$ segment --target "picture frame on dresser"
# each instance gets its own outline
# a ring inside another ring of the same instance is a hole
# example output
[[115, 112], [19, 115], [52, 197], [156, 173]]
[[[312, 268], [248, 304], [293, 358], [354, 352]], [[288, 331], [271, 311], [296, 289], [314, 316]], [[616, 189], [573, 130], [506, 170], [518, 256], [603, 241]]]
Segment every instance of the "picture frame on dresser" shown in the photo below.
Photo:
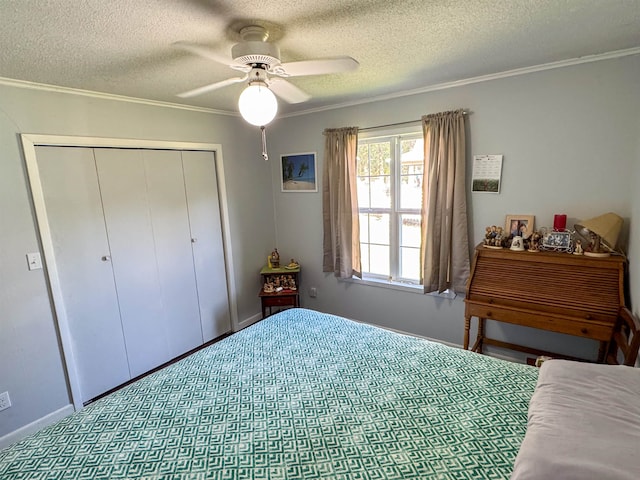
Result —
[[295, 193], [312, 193], [318, 191], [317, 182], [317, 173], [316, 152], [308, 152], [304, 153], [299, 153], [282, 155], [280, 163], [281, 171], [281, 191]]
[[507, 215], [505, 221], [505, 232], [511, 236], [518, 236], [527, 237], [534, 232], [534, 226], [535, 215]]

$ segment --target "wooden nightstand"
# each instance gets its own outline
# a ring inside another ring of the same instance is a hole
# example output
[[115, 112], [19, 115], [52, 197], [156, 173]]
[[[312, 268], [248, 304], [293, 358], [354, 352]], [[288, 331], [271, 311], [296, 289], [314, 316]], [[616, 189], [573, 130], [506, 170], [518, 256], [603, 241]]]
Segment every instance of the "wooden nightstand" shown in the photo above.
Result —
[[[272, 312], [272, 307], [299, 307], [299, 281], [300, 267], [291, 269], [283, 267], [275, 268], [270, 268], [266, 265], [260, 272], [262, 279], [262, 287], [259, 293], [262, 306], [262, 318], [266, 318], [266, 311], [268, 307], [270, 316]], [[270, 292], [265, 292], [265, 284], [272, 283], [278, 291]], [[295, 290], [291, 287], [295, 284]]]

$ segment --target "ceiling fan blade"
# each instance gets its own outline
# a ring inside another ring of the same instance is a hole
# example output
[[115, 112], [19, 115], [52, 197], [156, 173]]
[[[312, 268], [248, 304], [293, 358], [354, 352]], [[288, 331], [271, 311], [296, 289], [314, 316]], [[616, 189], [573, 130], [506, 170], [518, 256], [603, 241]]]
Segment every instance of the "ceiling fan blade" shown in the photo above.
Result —
[[271, 80], [269, 87], [276, 95], [288, 103], [292, 104], [299, 103], [309, 100], [311, 96], [283, 78], [278, 78], [276, 77]]
[[302, 76], [349, 72], [358, 69], [359, 64], [355, 59], [346, 56], [332, 58], [308, 60], [284, 63], [274, 68], [274, 74], [284, 76]]
[[246, 81], [249, 76], [246, 75], [242, 77], [236, 77], [200, 87], [183, 93], [177, 94], [178, 97], [184, 98], [188, 98], [196, 96], [240, 82]]
[[230, 57], [220, 54], [209, 47], [203, 45], [182, 41], [177, 41], [171, 45], [175, 47], [188, 52], [214, 61], [223, 65], [226, 65], [237, 70], [244, 71], [249, 71], [250, 67], [249, 66], [237, 63]]

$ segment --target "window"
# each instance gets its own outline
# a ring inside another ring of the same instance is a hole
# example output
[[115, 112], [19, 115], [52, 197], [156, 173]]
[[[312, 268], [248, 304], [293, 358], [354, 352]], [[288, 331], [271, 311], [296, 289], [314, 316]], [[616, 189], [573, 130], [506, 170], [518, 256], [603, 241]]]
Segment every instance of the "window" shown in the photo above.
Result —
[[360, 241], [363, 276], [387, 280], [393, 282], [419, 284], [420, 272], [420, 252], [421, 218], [423, 170], [423, 140], [421, 132], [411, 134], [359, 139], [358, 145], [357, 174], [358, 202], [360, 226]]

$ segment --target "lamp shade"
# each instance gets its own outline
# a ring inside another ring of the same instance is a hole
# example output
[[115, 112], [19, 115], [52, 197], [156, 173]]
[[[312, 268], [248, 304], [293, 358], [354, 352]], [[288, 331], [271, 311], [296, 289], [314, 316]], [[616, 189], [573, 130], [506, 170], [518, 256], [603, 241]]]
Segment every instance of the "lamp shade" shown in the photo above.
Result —
[[262, 82], [253, 82], [241, 93], [238, 103], [240, 112], [243, 118], [249, 123], [256, 126], [264, 126], [271, 122], [274, 118], [277, 112], [278, 106], [276, 98], [272, 91]]
[[582, 235], [588, 237], [590, 233], [599, 237], [601, 242], [605, 244], [609, 249], [614, 250], [616, 246], [623, 223], [623, 219], [615, 213], [610, 212], [588, 220], [587, 220], [575, 225], [576, 230]]

